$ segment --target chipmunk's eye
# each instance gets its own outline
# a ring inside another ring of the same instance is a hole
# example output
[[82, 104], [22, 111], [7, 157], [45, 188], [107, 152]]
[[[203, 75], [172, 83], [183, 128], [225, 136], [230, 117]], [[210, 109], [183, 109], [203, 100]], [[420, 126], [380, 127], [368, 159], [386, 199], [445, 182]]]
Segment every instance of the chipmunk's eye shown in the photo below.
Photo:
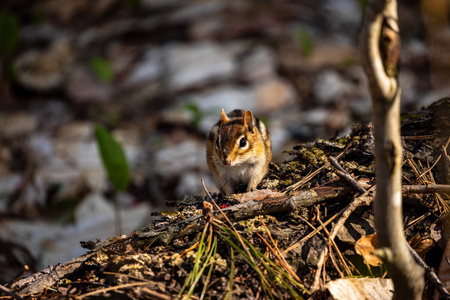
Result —
[[219, 138], [217, 138], [216, 141], [216, 147], [219, 148]]
[[241, 138], [239, 142], [239, 146], [240, 148], [244, 148], [247, 144], [247, 142], [245, 138]]

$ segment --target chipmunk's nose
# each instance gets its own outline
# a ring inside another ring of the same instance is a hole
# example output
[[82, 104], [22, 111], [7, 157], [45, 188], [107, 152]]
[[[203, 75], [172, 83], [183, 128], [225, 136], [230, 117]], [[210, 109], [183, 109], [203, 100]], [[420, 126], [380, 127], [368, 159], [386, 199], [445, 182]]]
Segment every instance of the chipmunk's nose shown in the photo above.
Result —
[[223, 160], [222, 161], [223, 165], [228, 166], [231, 164], [231, 160], [228, 157], [229, 150], [227, 149], [223, 149], [222, 152], [223, 156]]

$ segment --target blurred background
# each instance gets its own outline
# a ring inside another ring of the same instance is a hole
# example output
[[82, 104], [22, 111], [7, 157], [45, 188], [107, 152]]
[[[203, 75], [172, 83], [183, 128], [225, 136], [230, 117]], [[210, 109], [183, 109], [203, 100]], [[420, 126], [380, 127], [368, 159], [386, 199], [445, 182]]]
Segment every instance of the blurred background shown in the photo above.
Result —
[[[150, 224], [151, 214], [167, 200], [182, 200], [185, 194], [204, 194], [199, 178], [204, 177], [210, 191], [217, 191], [210, 177], [205, 158], [205, 141], [211, 127], [218, 120], [222, 106], [228, 112], [236, 108], [249, 109], [266, 123], [272, 135], [274, 161], [285, 160], [282, 151], [297, 143], [347, 134], [353, 121], [371, 121], [371, 107], [366, 78], [360, 65], [357, 41], [365, 0], [99, 0], [95, 1], [83, 0], [2, 0], [0, 6], [0, 283], [5, 283], [20, 273], [25, 264], [35, 271], [85, 253], [78, 242], [115, 236], [112, 190], [104, 171], [95, 140], [94, 125], [101, 124], [110, 130], [123, 147], [131, 169], [131, 182], [128, 189], [118, 195], [123, 225], [122, 234]], [[400, 81], [402, 88], [402, 111], [414, 111], [450, 94], [450, 43], [449, 24], [450, 0], [399, 0], [399, 19], [402, 41]]]

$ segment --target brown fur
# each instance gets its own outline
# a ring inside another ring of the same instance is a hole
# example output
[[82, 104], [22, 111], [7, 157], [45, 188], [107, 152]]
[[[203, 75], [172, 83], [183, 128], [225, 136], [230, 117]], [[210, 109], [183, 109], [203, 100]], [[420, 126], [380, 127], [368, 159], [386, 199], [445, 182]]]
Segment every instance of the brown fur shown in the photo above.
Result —
[[[238, 192], [245, 191], [249, 191], [257, 186], [267, 172], [272, 157], [270, 135], [264, 124], [252, 115], [251, 111], [235, 110], [226, 115], [222, 108], [221, 119], [212, 129], [209, 135], [207, 143], [207, 162], [215, 182], [222, 194], [229, 195]], [[245, 146], [240, 145], [241, 138], [246, 140]]]

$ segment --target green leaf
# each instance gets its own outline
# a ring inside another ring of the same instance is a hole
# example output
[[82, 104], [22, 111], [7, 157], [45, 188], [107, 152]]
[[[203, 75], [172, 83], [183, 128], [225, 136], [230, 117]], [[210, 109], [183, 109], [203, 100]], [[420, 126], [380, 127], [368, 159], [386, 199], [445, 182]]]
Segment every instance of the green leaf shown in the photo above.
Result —
[[18, 20], [16, 16], [12, 13], [8, 11], [4, 10], [0, 12], [0, 56], [8, 56], [12, 55], [17, 48], [20, 36], [20, 29]]
[[368, 0], [357, 0], [357, 1], [360, 5], [363, 11], [364, 11], [367, 6], [368, 2]]
[[115, 190], [119, 191], [123, 191], [128, 187], [130, 175], [129, 165], [128, 164], [123, 150], [121, 146], [107, 130], [103, 126], [97, 125], [95, 127], [95, 131], [98, 148], [105, 168], [107, 172], [109, 178]]
[[141, 0], [126, 0], [126, 3], [131, 9], [136, 10], [140, 8], [141, 6]]
[[191, 113], [193, 126], [196, 128], [199, 128], [201, 121], [202, 120], [204, 116], [202, 111], [199, 108], [197, 104], [192, 102], [189, 102], [184, 105], [184, 108], [190, 112]]
[[35, 7], [35, 8], [32, 12], [31, 17], [31, 21], [33, 25], [33, 26], [37, 27], [41, 25], [45, 20], [45, 15], [43, 10], [42, 7]]
[[110, 64], [106, 59], [99, 57], [94, 57], [90, 62], [89, 64], [92, 71], [99, 79], [107, 83], [108, 83], [112, 82], [114, 75], [113, 69], [112, 68]]
[[306, 29], [301, 27], [301, 28], [298, 29], [298, 36], [299, 44], [301, 48], [302, 53], [306, 56], [308, 56], [312, 55], [314, 49], [313, 48], [313, 42], [311, 37], [309, 33]]

